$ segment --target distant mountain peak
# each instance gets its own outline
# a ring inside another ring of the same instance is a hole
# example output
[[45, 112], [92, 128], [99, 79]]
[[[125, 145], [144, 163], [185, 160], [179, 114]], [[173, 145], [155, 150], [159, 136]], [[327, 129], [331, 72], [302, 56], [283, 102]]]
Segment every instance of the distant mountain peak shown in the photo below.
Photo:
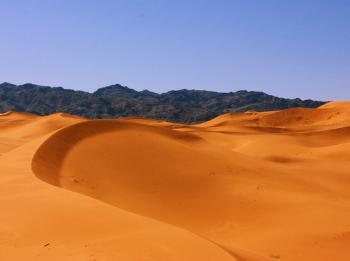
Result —
[[8, 82], [4, 82], [0, 84], [0, 87], [15, 87], [17, 86], [13, 84]]
[[141, 93], [141, 94], [153, 96], [157, 96], [160, 94], [147, 90], [149, 89], [145, 89], [139, 92]]
[[93, 93], [96, 95], [102, 96], [105, 95], [115, 95], [125, 93], [130, 93], [134, 94], [138, 93], [137, 91], [122, 85], [118, 84], [113, 84], [115, 85], [111, 85], [104, 87], [100, 88]]

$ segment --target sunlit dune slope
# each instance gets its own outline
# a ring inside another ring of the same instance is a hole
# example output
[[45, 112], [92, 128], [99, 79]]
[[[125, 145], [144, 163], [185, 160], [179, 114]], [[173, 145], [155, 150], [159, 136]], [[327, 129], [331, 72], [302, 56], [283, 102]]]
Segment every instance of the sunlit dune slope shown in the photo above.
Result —
[[350, 260], [348, 248], [350, 244], [350, 102], [333, 102], [316, 109], [300, 108], [269, 112], [254, 112], [222, 115], [205, 123], [194, 125], [183, 125], [142, 118], [124, 118], [112, 120], [88, 120], [63, 114], [56, 114], [44, 117], [12, 113], [0, 117], [1, 158], [0, 165], [0, 197], [6, 214], [1, 217], [0, 260], [7, 260], [119, 260], [222, 260], [255, 261], [275, 260], [297, 261], [346, 261]]
[[319, 108], [324, 109], [329, 108], [333, 108], [337, 109], [341, 108], [347, 110], [349, 110], [350, 105], [350, 101], [331, 101], [333, 102], [329, 102], [319, 107]]
[[205, 123], [193, 126], [182, 126], [141, 119], [85, 121], [63, 129], [46, 140], [37, 152], [33, 160], [33, 170], [39, 178], [52, 184], [87, 195], [128, 211], [183, 228], [219, 245], [238, 256], [248, 252], [248, 259], [255, 255], [259, 258], [280, 258], [284, 260], [328, 260], [335, 257], [339, 260], [347, 260], [346, 247], [350, 242], [348, 214], [350, 209], [348, 186], [350, 182], [348, 157], [337, 157], [336, 148], [346, 150], [350, 135], [347, 124], [349, 108], [342, 103], [339, 107], [312, 109], [295, 109], [273, 112], [224, 115]]
[[13, 125], [16, 120], [21, 120], [16, 126], [26, 132], [20, 132], [16, 127], [11, 126], [12, 130], [21, 135], [17, 137], [5, 128], [0, 129], [1, 142], [5, 141], [10, 138], [15, 141], [0, 158], [0, 200], [1, 204], [0, 229], [0, 261], [31, 260], [127, 260], [232, 260], [237, 260], [234, 256], [219, 246], [182, 229], [124, 211], [93, 199], [74, 193], [54, 187], [37, 179], [31, 171], [31, 160], [36, 150], [54, 131], [84, 120], [61, 114], [57, 114], [46, 117], [34, 117], [30, 115], [12, 113], [0, 118], [1, 125]]
[[198, 125], [204, 127], [216, 127], [220, 130], [231, 130], [228, 128], [247, 127], [270, 128], [277, 128], [283, 131], [288, 131], [289, 129], [298, 130], [317, 130], [342, 127], [350, 125], [350, 102], [330, 102], [316, 109], [302, 108], [293, 108], [285, 110], [269, 112], [264, 112], [260, 113], [252, 112], [241, 114], [228, 114], [222, 115], [212, 120]]
[[24, 113], [12, 112], [0, 115], [0, 137], [2, 142], [0, 144], [0, 153], [7, 151], [24, 143], [59, 129], [78, 122], [79, 122], [85, 119], [79, 117], [68, 115], [61, 113], [54, 114], [49, 116], [40, 117], [34, 114]]

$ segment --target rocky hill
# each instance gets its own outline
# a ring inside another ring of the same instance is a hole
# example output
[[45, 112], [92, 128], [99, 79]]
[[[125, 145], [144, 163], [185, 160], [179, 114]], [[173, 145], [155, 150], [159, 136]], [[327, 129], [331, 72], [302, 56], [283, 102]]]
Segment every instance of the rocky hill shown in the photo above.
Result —
[[45, 115], [57, 112], [64, 112], [90, 118], [110, 118], [128, 116], [138, 116], [184, 123], [195, 123], [208, 120], [223, 113], [234, 112], [242, 112], [250, 110], [260, 111], [277, 110], [295, 107], [302, 107], [313, 108], [324, 104], [325, 102], [309, 100], [279, 98], [262, 92], [242, 91], [224, 93], [199, 90], [189, 90], [185, 89], [167, 92], [160, 94], [145, 90], [140, 92], [118, 84], [105, 87], [99, 89], [93, 93], [71, 90], [60, 87], [51, 87], [32, 84], [15, 85], [10, 83], [2, 83], [0, 86], [0, 112], [13, 111], [22, 111]]

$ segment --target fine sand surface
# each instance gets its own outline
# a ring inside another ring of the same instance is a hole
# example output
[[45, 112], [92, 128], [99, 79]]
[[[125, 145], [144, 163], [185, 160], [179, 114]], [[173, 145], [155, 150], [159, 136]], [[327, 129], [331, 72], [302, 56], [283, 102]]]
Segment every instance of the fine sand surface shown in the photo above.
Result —
[[89, 120], [60, 113], [43, 117], [30, 114], [12, 112], [0, 115], [0, 260], [72, 260], [171, 261], [175, 260], [242, 261], [350, 261], [350, 102], [331, 102], [317, 109], [290, 109], [281, 111], [257, 113], [227, 114], [198, 125], [184, 125], [139, 118], [124, 118], [112, 120]]

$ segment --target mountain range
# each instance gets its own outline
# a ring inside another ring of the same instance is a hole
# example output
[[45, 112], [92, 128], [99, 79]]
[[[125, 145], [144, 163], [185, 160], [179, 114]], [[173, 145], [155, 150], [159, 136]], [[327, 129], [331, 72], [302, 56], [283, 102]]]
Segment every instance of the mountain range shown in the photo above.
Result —
[[314, 108], [322, 105], [326, 102], [321, 101], [294, 99], [289, 99], [277, 97], [262, 92], [248, 91], [244, 90], [225, 93], [201, 90], [190, 90], [184, 89], [171, 91], [159, 94], [147, 90], [139, 91], [117, 84], [101, 88], [92, 93], [67, 89], [60, 87], [54, 87], [44, 86], [28, 83], [21, 85], [16, 85], [5, 82], [0, 85], [0, 111], [5, 112], [10, 111], [14, 111], [35, 113], [41, 115], [46, 115], [58, 112], [63, 112], [90, 118], [110, 118], [131, 116], [151, 118], [181, 123], [196, 123], [208, 120], [222, 114], [227, 113], [253, 111], [265, 111], [278, 110], [297, 107]]

